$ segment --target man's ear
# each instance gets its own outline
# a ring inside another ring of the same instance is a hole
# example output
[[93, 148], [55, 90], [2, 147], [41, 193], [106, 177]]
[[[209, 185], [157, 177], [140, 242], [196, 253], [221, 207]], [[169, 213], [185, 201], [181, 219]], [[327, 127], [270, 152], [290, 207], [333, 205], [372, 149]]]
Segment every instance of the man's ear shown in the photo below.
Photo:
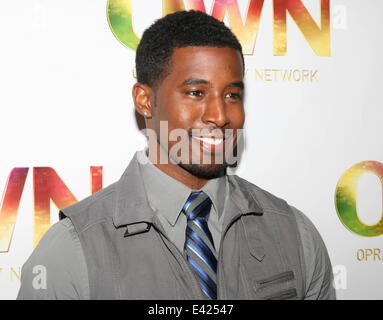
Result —
[[133, 87], [132, 90], [132, 95], [135, 106], [136, 111], [145, 118], [151, 118], [152, 114], [152, 108], [151, 104], [153, 92], [152, 88], [145, 84], [137, 82]]

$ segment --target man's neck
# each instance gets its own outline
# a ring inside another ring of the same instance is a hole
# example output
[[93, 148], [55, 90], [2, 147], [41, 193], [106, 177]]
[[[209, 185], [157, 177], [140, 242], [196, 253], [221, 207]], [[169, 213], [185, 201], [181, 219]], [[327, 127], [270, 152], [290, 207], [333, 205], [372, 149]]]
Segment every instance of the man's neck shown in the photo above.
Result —
[[166, 174], [170, 176], [178, 181], [182, 183], [191, 189], [196, 190], [200, 189], [210, 180], [196, 177], [178, 165], [176, 164], [171, 163], [165, 164], [157, 164], [159, 163], [155, 164], [154, 165]]
[[[201, 189], [209, 180], [209, 179], [200, 178], [195, 176], [177, 164], [171, 162], [167, 154], [164, 153], [163, 147], [158, 146], [157, 151], [156, 159], [151, 158], [151, 155], [147, 153], [147, 155], [152, 164], [154, 165], [163, 172], [169, 176], [180, 182], [190, 188], [190, 189], [197, 190]], [[167, 163], [161, 163], [160, 159], [167, 159]]]

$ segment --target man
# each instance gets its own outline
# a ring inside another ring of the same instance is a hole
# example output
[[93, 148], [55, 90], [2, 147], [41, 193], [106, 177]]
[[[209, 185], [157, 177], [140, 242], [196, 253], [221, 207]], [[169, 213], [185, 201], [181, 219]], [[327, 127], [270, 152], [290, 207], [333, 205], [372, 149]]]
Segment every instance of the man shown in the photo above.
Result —
[[[224, 24], [201, 12], [190, 11], [171, 14], [157, 21], [145, 31], [136, 54], [137, 81], [132, 90], [136, 111], [144, 117], [149, 138], [147, 152], [138, 152], [119, 181], [88, 198], [61, 211], [61, 220], [47, 232], [23, 267], [19, 299], [335, 299], [335, 294], [332, 285], [332, 269], [325, 246], [314, 226], [303, 214], [282, 200], [236, 176], [226, 174], [226, 168], [233, 163], [245, 118], [244, 107], [244, 63], [241, 46], [236, 38]], [[33, 267], [43, 265], [47, 271], [46, 289], [33, 289]]]

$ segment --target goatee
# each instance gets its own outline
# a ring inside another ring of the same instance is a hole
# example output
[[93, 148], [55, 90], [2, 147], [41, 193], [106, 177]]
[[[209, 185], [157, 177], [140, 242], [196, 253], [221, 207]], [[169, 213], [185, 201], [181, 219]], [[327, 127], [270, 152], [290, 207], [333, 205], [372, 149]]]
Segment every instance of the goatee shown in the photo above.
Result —
[[208, 180], [221, 177], [227, 174], [226, 173], [227, 164], [213, 165], [208, 165], [190, 164], [184, 165], [186, 164], [179, 163], [178, 165], [182, 168], [190, 173], [195, 176], [202, 179], [208, 179]]

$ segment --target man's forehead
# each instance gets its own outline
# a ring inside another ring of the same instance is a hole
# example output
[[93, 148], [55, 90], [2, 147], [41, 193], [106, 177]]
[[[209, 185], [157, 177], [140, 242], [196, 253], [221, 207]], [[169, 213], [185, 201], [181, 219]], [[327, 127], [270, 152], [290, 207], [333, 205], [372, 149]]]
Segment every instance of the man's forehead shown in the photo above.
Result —
[[175, 48], [169, 63], [169, 68], [176, 67], [178, 72], [182, 71], [190, 73], [199, 73], [201, 74], [210, 72], [216, 67], [222, 72], [229, 71], [232, 73], [237, 73], [243, 75], [243, 63], [240, 52], [238, 50], [228, 47], [193, 46], [187, 46], [189, 47]]

